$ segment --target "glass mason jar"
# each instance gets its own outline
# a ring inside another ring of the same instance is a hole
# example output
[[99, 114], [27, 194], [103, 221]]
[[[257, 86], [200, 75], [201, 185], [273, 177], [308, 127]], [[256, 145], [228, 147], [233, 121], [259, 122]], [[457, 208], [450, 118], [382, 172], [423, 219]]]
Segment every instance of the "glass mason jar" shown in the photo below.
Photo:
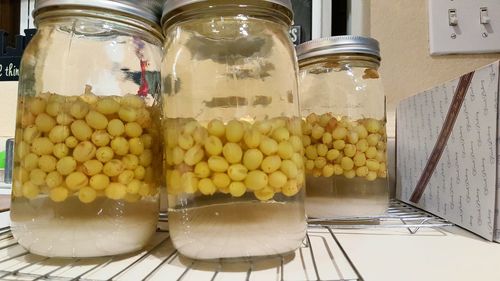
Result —
[[53, 257], [85, 257], [121, 254], [141, 249], [155, 232], [158, 215], [158, 180], [161, 176], [161, 157], [158, 123], [160, 112], [160, 72], [162, 36], [159, 22], [162, 4], [151, 1], [146, 5], [127, 0], [115, 1], [102, 0], [90, 1], [38, 0], [34, 15], [38, 31], [27, 47], [22, 59], [19, 86], [11, 212], [12, 232], [18, 242], [32, 253]]
[[196, 259], [208, 259], [274, 255], [292, 251], [300, 246], [306, 232], [306, 218], [303, 205], [304, 181], [300, 119], [297, 89], [297, 66], [294, 49], [288, 35], [292, 14], [290, 1], [223, 0], [219, 1], [167, 1], [162, 22], [166, 39], [162, 67], [163, 117], [167, 186], [169, 202], [169, 225], [172, 241], [181, 254]]
[[339, 36], [319, 39], [304, 43], [297, 47], [300, 70], [299, 78], [301, 105], [301, 112], [304, 117], [302, 125], [307, 187], [306, 202], [306, 211], [309, 217], [321, 218], [370, 217], [384, 214], [388, 206], [388, 187], [386, 157], [386, 128], [385, 97], [378, 71], [380, 63], [379, 44], [375, 39], [358, 36]]

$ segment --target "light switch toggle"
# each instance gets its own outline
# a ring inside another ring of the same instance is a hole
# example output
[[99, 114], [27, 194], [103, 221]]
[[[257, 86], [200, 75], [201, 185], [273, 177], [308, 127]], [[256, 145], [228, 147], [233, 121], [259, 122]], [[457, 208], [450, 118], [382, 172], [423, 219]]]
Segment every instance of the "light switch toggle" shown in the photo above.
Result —
[[457, 26], [458, 24], [458, 19], [456, 9], [449, 9], [448, 11], [448, 15], [449, 25], [452, 26]]
[[480, 23], [483, 24], [489, 24], [491, 20], [488, 13], [488, 8], [486, 7], [481, 7], [480, 10]]

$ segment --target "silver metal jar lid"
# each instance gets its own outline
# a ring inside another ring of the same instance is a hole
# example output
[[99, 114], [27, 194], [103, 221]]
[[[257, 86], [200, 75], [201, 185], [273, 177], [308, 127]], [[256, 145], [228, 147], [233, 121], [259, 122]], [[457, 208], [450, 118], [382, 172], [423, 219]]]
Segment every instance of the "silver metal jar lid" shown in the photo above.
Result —
[[160, 23], [162, 8], [165, 0], [36, 0], [34, 14], [35, 16], [40, 9], [50, 7], [57, 6], [61, 7], [66, 6], [95, 8], [112, 10], [140, 18], [151, 22], [158, 25]]
[[380, 53], [379, 42], [375, 39], [368, 37], [349, 35], [337, 36], [315, 39], [301, 44], [296, 47], [297, 55], [299, 61], [313, 57], [328, 55], [333, 55], [353, 53], [372, 55], [380, 59]]
[[[164, 5], [162, 17], [166, 16], [169, 13], [178, 8], [192, 4], [202, 2], [208, 2], [211, 0], [167, 0]], [[269, 2], [277, 4], [282, 6], [289, 10], [289, 11], [293, 13], [291, 0], [261, 0], [264, 2]], [[226, 2], [230, 3], [233, 1], [228, 1]]]

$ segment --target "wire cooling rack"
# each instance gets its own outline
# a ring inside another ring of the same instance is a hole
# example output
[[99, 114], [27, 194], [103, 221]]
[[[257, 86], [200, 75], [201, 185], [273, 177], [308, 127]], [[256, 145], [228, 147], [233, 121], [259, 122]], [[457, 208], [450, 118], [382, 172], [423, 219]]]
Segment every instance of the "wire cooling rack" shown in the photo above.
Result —
[[451, 222], [395, 199], [391, 199], [387, 214], [381, 216], [338, 219], [324, 220], [326, 219], [308, 219], [309, 228], [326, 227], [337, 229], [352, 229], [375, 228], [406, 228], [411, 234], [415, 234], [420, 228], [437, 227], [445, 227], [454, 225]]
[[[0, 229], [0, 280], [94, 280], [98, 281], [109, 280], [160, 280], [164, 281], [175, 280], [192, 281], [215, 280], [219, 281], [258, 280], [294, 281], [321, 280], [335, 281], [339, 280], [363, 280], [362, 276], [339, 242], [332, 228], [406, 227], [413, 234], [423, 227], [439, 227], [452, 225], [450, 223], [398, 201], [393, 201], [387, 216], [365, 219], [358, 224], [354, 223], [338, 225], [331, 222], [312, 221], [302, 246], [292, 254], [267, 258], [256, 258], [235, 262], [213, 261], [196, 261], [180, 256], [171, 243], [168, 231], [158, 230], [151, 242], [142, 252], [129, 255], [84, 259], [68, 259], [46, 258], [29, 253], [15, 241], [8, 227]], [[165, 223], [165, 218], [161, 218], [160, 225]]]

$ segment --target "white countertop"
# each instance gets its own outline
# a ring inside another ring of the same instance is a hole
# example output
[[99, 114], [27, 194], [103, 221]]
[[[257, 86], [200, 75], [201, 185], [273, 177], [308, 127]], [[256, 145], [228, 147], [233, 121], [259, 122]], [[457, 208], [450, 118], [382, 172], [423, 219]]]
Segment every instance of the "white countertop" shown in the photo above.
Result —
[[458, 227], [448, 227], [444, 229], [420, 229], [414, 236], [404, 229], [374, 229], [352, 230], [334, 230], [335, 235], [351, 260], [365, 281], [379, 280], [390, 281], [409, 281], [416, 280], [420, 281], [447, 280], [500, 280], [500, 244], [487, 241]]
[[7, 183], [0, 182], [0, 195], [10, 195], [11, 193], [11, 186], [13, 185], [9, 184], [5, 184]]

